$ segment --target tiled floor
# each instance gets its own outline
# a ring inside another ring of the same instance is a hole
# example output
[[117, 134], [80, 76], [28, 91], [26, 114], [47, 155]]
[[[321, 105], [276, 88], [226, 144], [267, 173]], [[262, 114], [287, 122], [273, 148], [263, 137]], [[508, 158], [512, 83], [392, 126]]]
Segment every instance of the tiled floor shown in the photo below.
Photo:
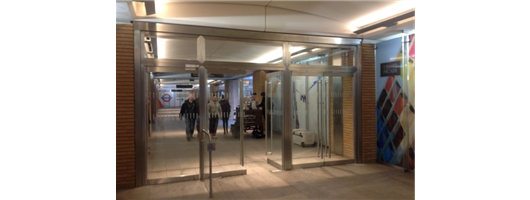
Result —
[[[376, 199], [414, 199], [415, 193], [415, 178], [413, 173], [405, 173], [401, 170], [381, 164], [355, 164], [312, 168], [287, 171], [271, 172], [275, 169], [264, 163], [256, 162], [248, 164], [248, 175], [219, 178], [213, 178], [213, 199], [361, 199], [365, 200]], [[116, 199], [209, 199], [207, 186], [209, 182], [205, 181], [193, 181], [155, 185], [151, 185], [129, 189], [116, 191]]]
[[[353, 164], [281, 171], [266, 163], [265, 146], [265, 139], [252, 139], [249, 133], [245, 139], [245, 167], [247, 171], [247, 175], [213, 178], [213, 187], [214, 199], [414, 199], [415, 191], [415, 179], [413, 173], [405, 173], [401, 170], [381, 164]], [[188, 142], [185, 137], [184, 124], [175, 116], [171, 116], [171, 112], [167, 112], [166, 116], [160, 117], [158, 122], [150, 136], [150, 147], [148, 179], [152, 179], [176, 176], [182, 174], [198, 174], [198, 139]], [[145, 186], [129, 189], [116, 190], [116, 199], [209, 199], [208, 179], [204, 181], [192, 181]], [[213, 154], [214, 158], [213, 170], [216, 171], [240, 168], [239, 163], [239, 140], [229, 135], [218, 134], [217, 149]], [[299, 163], [306, 159], [314, 161], [316, 157], [316, 148], [293, 145], [293, 164]], [[273, 157], [279, 153], [280, 141], [274, 141]], [[332, 155], [332, 160], [345, 159], [339, 156]], [[223, 128], [218, 128], [220, 133]]]
[[[157, 121], [153, 125], [153, 129], [149, 138], [148, 173], [148, 179], [158, 179], [178, 176], [181, 175], [190, 175], [199, 173], [199, 143], [196, 129], [194, 133], [195, 140], [190, 141], [186, 141], [185, 128], [185, 122], [178, 119], [178, 109], [161, 109], [158, 114]], [[229, 133], [223, 134], [222, 124], [220, 122], [217, 133], [218, 139], [213, 140], [216, 144], [216, 151], [212, 152], [213, 160], [213, 171], [219, 171], [235, 169], [243, 169], [248, 168], [240, 166], [240, 140], [235, 138]], [[266, 139], [253, 139], [249, 129], [244, 140], [244, 157], [245, 165], [256, 162], [266, 162], [267, 158], [265, 154], [266, 150]], [[321, 159], [317, 157], [317, 147], [303, 147], [293, 144], [293, 164], [297, 164], [319, 162], [341, 160], [346, 160], [346, 158], [333, 154], [331, 159], [327, 158]], [[273, 135], [274, 142], [272, 143], [273, 153], [269, 158], [279, 163], [281, 162], [281, 135]], [[233, 119], [228, 124], [234, 124]]]

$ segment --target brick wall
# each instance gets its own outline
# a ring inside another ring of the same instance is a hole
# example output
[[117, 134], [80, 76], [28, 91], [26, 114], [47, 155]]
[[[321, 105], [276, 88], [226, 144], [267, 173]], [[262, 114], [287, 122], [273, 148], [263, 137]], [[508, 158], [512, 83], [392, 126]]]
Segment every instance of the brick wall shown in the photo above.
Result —
[[116, 188], [135, 187], [135, 143], [134, 94], [134, 53], [133, 24], [116, 24]]
[[[342, 77], [342, 86], [343, 94], [342, 92], [343, 126], [343, 157], [354, 159], [354, 134], [353, 111], [353, 88], [352, 81], [353, 81], [352, 77]], [[353, 50], [342, 53], [342, 66], [354, 66], [353, 55]]]
[[361, 64], [362, 68], [361, 87], [361, 94], [362, 98], [361, 103], [361, 110], [362, 120], [361, 124], [362, 144], [362, 157], [363, 163], [372, 163], [376, 161], [376, 115], [375, 72], [375, 61], [374, 44], [366, 43], [363, 42], [361, 45], [362, 52], [361, 53]]

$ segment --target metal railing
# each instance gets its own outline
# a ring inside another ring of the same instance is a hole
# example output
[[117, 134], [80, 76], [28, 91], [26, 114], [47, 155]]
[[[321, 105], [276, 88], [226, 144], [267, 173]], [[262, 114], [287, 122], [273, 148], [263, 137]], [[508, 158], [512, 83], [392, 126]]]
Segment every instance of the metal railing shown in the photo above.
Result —
[[215, 147], [214, 143], [211, 143], [211, 135], [204, 129], [201, 131], [206, 135], [208, 136], [208, 146], [207, 146], [209, 154], [209, 187], [209, 197], [212, 198], [213, 198], [212, 178], [212, 151], [216, 150], [215, 149]]

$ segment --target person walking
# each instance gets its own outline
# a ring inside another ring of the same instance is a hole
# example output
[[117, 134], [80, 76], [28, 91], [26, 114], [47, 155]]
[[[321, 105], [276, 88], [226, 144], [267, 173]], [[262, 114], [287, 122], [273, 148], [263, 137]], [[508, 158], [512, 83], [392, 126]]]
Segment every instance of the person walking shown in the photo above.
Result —
[[211, 134], [213, 139], [217, 139], [216, 134], [218, 124], [219, 120], [219, 117], [221, 117], [222, 110], [220, 105], [218, 101], [217, 103], [217, 97], [213, 95], [212, 100], [208, 105], [208, 117], [209, 121], [210, 133]]
[[193, 94], [190, 94], [188, 100], [183, 103], [181, 107], [180, 115], [179, 117], [182, 122], [182, 120], [183, 116], [185, 119], [187, 140], [190, 141], [192, 138], [194, 130], [195, 122], [195, 121], [198, 115], [198, 105], [194, 100]]
[[220, 100], [219, 103], [221, 107], [222, 113], [222, 117], [221, 115], [223, 125], [224, 133], [225, 134], [227, 134], [228, 130], [228, 121], [229, 119], [231, 106], [229, 102], [225, 97], [226, 96], [222, 95]]

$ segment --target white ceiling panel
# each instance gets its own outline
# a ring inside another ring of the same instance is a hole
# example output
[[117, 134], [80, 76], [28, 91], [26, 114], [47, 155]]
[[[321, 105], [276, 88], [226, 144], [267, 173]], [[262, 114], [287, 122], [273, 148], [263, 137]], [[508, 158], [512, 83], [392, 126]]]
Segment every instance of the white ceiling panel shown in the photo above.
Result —
[[294, 33], [311, 34], [347, 34], [352, 35], [351, 31], [347, 28], [349, 24], [332, 19], [319, 16], [296, 11], [274, 8], [267, 8], [267, 16], [266, 31]]
[[237, 29], [256, 30], [263, 31], [263, 29], [265, 22], [264, 14], [265, 10], [263, 6], [255, 5], [236, 4], [216, 3], [206, 3], [202, 2], [196, 3], [178, 3], [172, 2], [164, 4], [164, 5], [162, 10], [157, 10], [156, 18], [165, 18], [168, 21], [172, 21], [184, 24], [191, 24], [201, 26], [207, 26], [227, 28]]
[[328, 18], [347, 23], [351, 22], [351, 21], [373, 12], [392, 5], [397, 3], [392, 1], [305, 1], [273, 1], [267, 6], [269, 7], [282, 8], [311, 14]]
[[116, 22], [121, 22], [130, 23], [130, 22], [132, 19], [131, 14], [128, 7], [127, 2], [116, 2]]

